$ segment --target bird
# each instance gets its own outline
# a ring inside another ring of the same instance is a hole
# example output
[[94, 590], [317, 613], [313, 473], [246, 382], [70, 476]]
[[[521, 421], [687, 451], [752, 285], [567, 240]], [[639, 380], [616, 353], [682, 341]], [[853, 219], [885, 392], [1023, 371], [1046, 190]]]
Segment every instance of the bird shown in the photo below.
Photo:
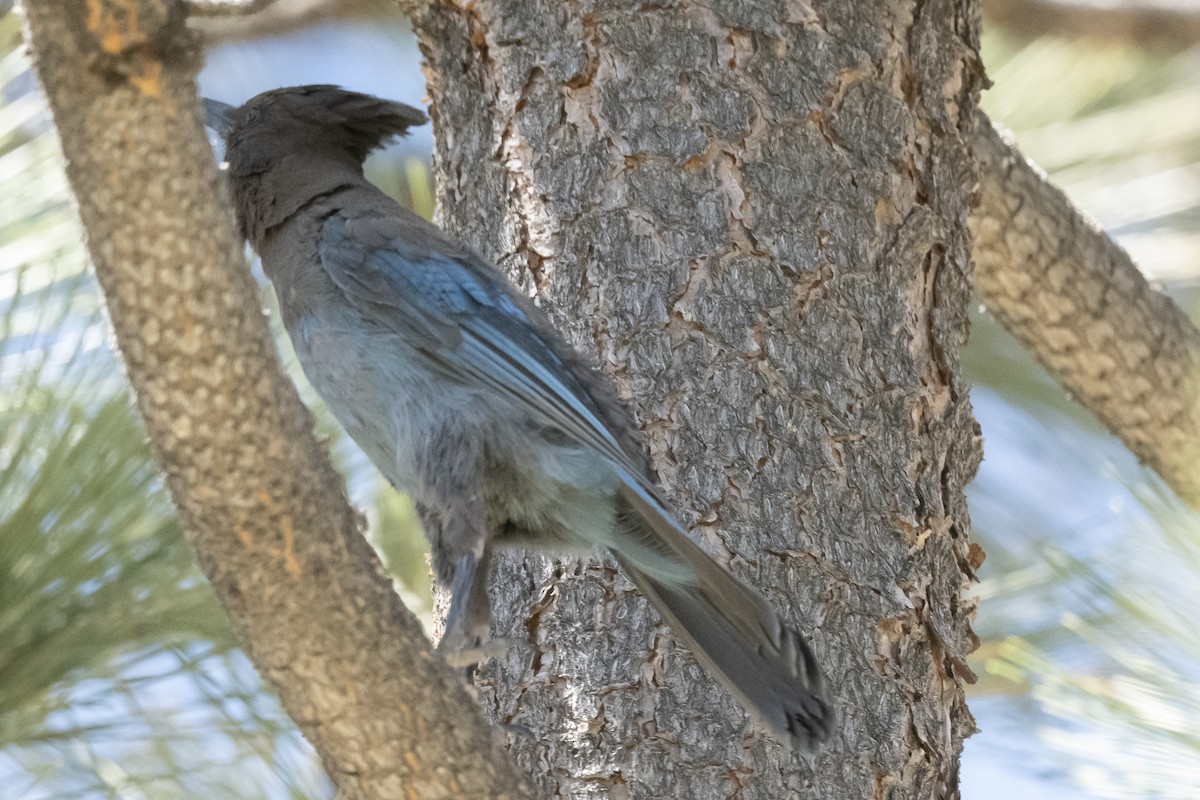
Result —
[[468, 663], [485, 655], [491, 617], [488, 583], [490, 560], [496, 548], [607, 552], [707, 670], [786, 746], [813, 752], [830, 736], [835, 716], [825, 678], [810, 646], [760, 592], [737, 579], [693, 542], [663, 497], [633, 419], [608, 378], [565, 342], [534, 303], [473, 249], [401, 206], [365, 178], [362, 165], [368, 153], [428, 120], [422, 110], [327, 84], [269, 89], [237, 107], [202, 98], [205, 122], [225, 142], [224, 168], [240, 232], [257, 252], [278, 299], [282, 319], [304, 373], [329, 410], [395, 488], [411, 496], [429, 541], [436, 578], [451, 594], [439, 651]]

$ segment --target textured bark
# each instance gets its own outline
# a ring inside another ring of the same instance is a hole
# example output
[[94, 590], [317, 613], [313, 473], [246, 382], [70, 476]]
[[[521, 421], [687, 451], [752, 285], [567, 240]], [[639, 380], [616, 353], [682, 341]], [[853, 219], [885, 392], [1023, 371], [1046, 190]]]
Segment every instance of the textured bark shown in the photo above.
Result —
[[1200, 333], [1177, 305], [1150, 285], [1126, 253], [1026, 160], [980, 112], [974, 146], [980, 169], [980, 200], [971, 218], [976, 290], [993, 315], [1087, 408], [1146, 464], [1155, 470], [1184, 501], [1200, 508]]
[[955, 798], [961, 741], [973, 726], [962, 695], [963, 658], [976, 646], [960, 591], [977, 562], [962, 490], [980, 459], [979, 440], [958, 370], [958, 350], [966, 335], [969, 266], [966, 221], [974, 176], [968, 148], [979, 82], [976, 11], [969, 2], [829, 1], [808, 6], [769, 2], [563, 3], [556, 0], [479, 0], [436, 5], [415, 21], [427, 59], [443, 222], [522, 280], [581, 348], [597, 353], [639, 415], [663, 483], [704, 546], [765, 592], [812, 641], [829, 674], [841, 719], [830, 746], [814, 759], [784, 753], [711, 681], [611, 565], [512, 557], [502, 560], [495, 580], [496, 634], [527, 640], [477, 678], [488, 715], [535, 732], [509, 741], [545, 791], [564, 797]]
[[325, 451], [313, 440], [312, 420], [280, 367], [218, 181], [210, 148], [199, 126], [193, 77], [200, 61], [177, 4], [147, 0], [39, 0], [26, 6], [28, 41], [59, 132], [91, 257], [153, 447], [201, 565], [242, 636], [248, 653], [317, 750], [344, 798], [526, 797], [502, 748], [473, 707], [463, 687], [431, 652], [415, 618], [404, 609], [364, 538]]

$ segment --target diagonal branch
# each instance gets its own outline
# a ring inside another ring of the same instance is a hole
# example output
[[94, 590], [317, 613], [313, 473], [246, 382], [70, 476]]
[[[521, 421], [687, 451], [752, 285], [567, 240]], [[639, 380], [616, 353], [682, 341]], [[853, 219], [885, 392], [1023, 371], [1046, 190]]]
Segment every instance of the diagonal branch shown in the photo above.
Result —
[[157, 0], [89, 0], [86, 7], [77, 0], [39, 0], [26, 5], [27, 37], [60, 137], [91, 255], [120, 349], [156, 454], [200, 563], [239, 632], [249, 655], [312, 743], [344, 798], [459, 797], [514, 798], [530, 796], [459, 682], [431, 652], [414, 617], [405, 610], [363, 536], [325, 451], [314, 440], [310, 416], [279, 366], [216, 173], [197, 115], [194, 79], [199, 57], [193, 35], [185, 31], [180, 7]]
[[[319, 23], [353, 18], [360, 15], [382, 12], [385, 8], [382, 0], [241, 0], [187, 0], [189, 26], [203, 35], [206, 43], [249, 40], [259, 37], [279, 36]], [[395, 13], [389, 5], [385, 10]]]
[[971, 217], [976, 291], [993, 315], [1101, 422], [1190, 505], [1200, 506], [1200, 333], [1179, 307], [1149, 283], [1126, 253], [1085, 216], [980, 113], [973, 145], [979, 165], [979, 201]]
[[278, 0], [184, 0], [188, 15], [194, 17], [213, 17], [246, 16], [258, 14], [274, 4]]
[[1047, 35], [1090, 38], [1112, 41], [1123, 41], [1142, 46], [1162, 45], [1176, 47], [1190, 47], [1200, 40], [1200, 5], [1159, 0], [1136, 2], [1101, 2], [1097, 0], [984, 0], [983, 7], [987, 21], [1015, 33], [1032, 37]]

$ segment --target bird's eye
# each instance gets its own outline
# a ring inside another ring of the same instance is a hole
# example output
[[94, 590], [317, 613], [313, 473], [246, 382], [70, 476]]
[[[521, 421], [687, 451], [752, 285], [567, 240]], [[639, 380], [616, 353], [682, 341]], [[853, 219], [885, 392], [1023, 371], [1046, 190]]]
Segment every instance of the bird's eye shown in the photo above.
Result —
[[246, 123], [256, 123], [261, 116], [261, 107], [256, 105], [257, 106], [252, 106], [247, 110], [245, 120]]

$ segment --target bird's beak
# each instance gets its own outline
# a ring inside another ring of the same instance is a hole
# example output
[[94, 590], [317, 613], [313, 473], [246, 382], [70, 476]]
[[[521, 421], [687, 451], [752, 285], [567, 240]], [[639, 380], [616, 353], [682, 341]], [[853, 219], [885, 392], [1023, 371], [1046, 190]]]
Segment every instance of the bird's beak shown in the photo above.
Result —
[[231, 123], [231, 116], [235, 108], [225, 103], [207, 98], [201, 98], [201, 104], [205, 113], [205, 125], [217, 133], [223, 141], [230, 131]]

